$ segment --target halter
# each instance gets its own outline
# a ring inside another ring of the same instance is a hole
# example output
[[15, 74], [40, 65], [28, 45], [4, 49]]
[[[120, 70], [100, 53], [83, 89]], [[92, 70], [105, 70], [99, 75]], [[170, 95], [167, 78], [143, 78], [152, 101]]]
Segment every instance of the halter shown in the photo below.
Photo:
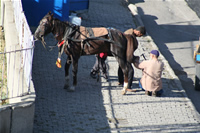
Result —
[[[39, 26], [40, 31], [45, 34], [46, 29], [46, 25], [44, 25], [44, 23], [48, 22], [47, 17], [45, 19], [47, 20], [41, 20], [41, 24]], [[41, 42], [42, 42], [44, 48], [47, 50], [45, 44], [46, 46], [46, 43], [44, 39], [44, 34], [41, 38]], [[52, 32], [54, 27], [54, 19], [52, 23], [53, 25], [50, 31]], [[44, 28], [41, 28], [41, 26], [44, 26]], [[51, 27], [51, 22], [50, 25]], [[35, 41], [37, 41], [36, 39]]]

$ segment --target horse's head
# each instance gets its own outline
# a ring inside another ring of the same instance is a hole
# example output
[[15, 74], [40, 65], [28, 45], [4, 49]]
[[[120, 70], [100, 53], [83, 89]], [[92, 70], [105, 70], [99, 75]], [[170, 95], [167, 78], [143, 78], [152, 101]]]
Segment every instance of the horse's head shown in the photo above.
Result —
[[44, 38], [44, 36], [48, 34], [52, 31], [53, 27], [53, 14], [50, 13], [52, 12], [48, 12], [48, 14], [44, 16], [40, 22], [40, 23], [36, 30], [34, 34], [34, 36], [36, 40], [41, 40], [43, 44], [45, 43]]

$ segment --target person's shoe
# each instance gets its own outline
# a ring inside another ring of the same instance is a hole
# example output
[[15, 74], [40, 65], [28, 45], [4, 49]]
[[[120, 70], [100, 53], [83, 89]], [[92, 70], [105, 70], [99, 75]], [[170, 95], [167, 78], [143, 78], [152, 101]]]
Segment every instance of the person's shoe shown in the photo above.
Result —
[[96, 77], [96, 73], [95, 72], [91, 72], [90, 75], [91, 77], [95, 79]]
[[118, 82], [118, 85], [123, 85], [123, 83]]
[[161, 97], [161, 94], [159, 93], [156, 94], [157, 97]]
[[152, 96], [155, 97], [157, 97], [157, 92], [152, 92]]
[[150, 96], [150, 92], [149, 91], [145, 91], [145, 95], [146, 95]]
[[108, 77], [106, 73], [103, 73], [103, 76], [107, 81]]

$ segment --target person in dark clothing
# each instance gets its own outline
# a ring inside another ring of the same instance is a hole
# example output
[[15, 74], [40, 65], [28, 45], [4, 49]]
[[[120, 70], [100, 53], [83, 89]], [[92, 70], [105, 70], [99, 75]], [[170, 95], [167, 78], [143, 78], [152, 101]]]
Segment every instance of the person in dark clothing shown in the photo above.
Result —
[[90, 75], [92, 78], [96, 78], [96, 75], [101, 69], [103, 77], [106, 79], [108, 79], [106, 67], [105, 61], [107, 58], [107, 53], [99, 53], [101, 54], [96, 54], [96, 61], [91, 71]]
[[[141, 26], [137, 27], [136, 29], [132, 29], [132, 28], [125, 31], [124, 34], [128, 35], [132, 35], [135, 39], [135, 40], [137, 42], [133, 43], [134, 52], [137, 48], [138, 46], [138, 43], [136, 37], [140, 37], [146, 34], [146, 30], [145, 27]], [[128, 87], [127, 91], [132, 91], [131, 89], [134, 73], [134, 69], [132, 70], [130, 70], [128, 74]], [[124, 75], [122, 70], [119, 65], [118, 70], [118, 85], [123, 85], [124, 81]], [[135, 58], [134, 54], [133, 57], [131, 64], [132, 63], [133, 63]]]

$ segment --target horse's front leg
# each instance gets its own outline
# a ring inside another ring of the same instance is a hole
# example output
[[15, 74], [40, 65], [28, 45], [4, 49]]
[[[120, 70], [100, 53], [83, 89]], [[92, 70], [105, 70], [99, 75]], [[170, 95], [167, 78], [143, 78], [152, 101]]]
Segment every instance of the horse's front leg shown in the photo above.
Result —
[[74, 59], [73, 58], [72, 65], [72, 74], [73, 80], [73, 84], [69, 89], [69, 91], [75, 91], [75, 88], [77, 84], [77, 78], [78, 64], [78, 60]]
[[72, 57], [68, 56], [65, 64], [65, 82], [64, 89], [68, 89], [69, 87], [70, 82], [69, 81], [70, 77], [69, 74], [69, 70], [71, 63], [71, 58]]

